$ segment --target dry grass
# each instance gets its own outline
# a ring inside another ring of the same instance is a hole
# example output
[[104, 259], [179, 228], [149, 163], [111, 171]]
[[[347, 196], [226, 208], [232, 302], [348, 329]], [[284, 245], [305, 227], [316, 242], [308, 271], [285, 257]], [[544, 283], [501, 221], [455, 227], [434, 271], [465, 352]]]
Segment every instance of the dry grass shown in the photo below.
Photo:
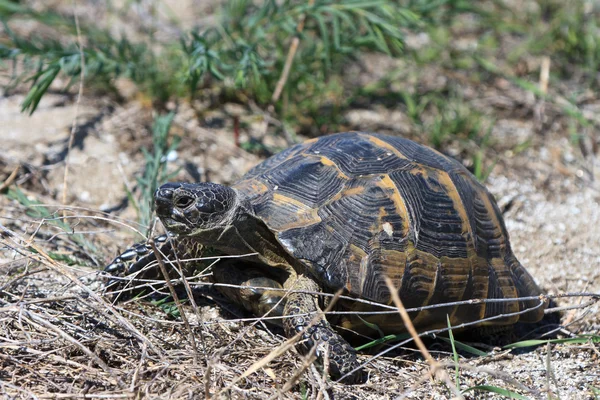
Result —
[[[587, 335], [600, 335], [597, 298], [598, 284], [598, 236], [593, 235], [593, 207], [598, 205], [598, 138], [594, 137], [600, 100], [593, 93], [576, 99], [588, 122], [579, 128], [564, 113], [582, 114], [562, 94], [585, 92], [586, 82], [557, 81], [545, 57], [540, 64], [539, 94], [515, 74], [507, 74], [486, 64], [480, 67], [493, 77], [487, 81], [437, 66], [394, 64], [388, 70], [407, 71], [420, 70], [419, 85], [450, 103], [445, 94], [458, 85], [461, 107], [467, 108], [466, 124], [454, 126], [457, 139], [471, 123], [473, 109], [498, 119], [494, 154], [505, 154], [509, 162], [500, 161], [492, 177], [505, 176], [519, 188], [504, 185], [498, 192], [511, 197], [503, 203], [510, 229], [526, 247], [519, 252], [532, 258], [527, 263], [548, 292], [570, 296], [556, 298], [562, 311], [560, 336], [576, 336], [571, 342], [552, 342], [523, 352], [481, 344], [487, 355], [474, 357], [464, 350], [457, 355], [446, 342], [428, 341], [426, 350], [411, 347], [412, 337], [392, 345], [381, 345], [358, 356], [369, 376], [367, 383], [350, 387], [329, 380], [311, 364], [315, 355], [301, 356], [292, 346], [297, 338], [286, 339], [263, 319], [250, 316], [228, 302], [206, 282], [208, 272], [200, 274], [183, 287], [183, 299], [172, 304], [156, 304], [146, 299], [113, 304], [103, 291], [104, 278], [98, 273], [117, 253], [142, 235], [143, 228], [125, 219], [98, 212], [101, 204], [121, 195], [142, 163], [138, 151], [148, 140], [149, 111], [132, 100], [118, 107], [104, 97], [95, 102], [76, 99], [75, 115], [64, 119], [73, 129], [66, 149], [71, 149], [72, 137], [84, 131], [78, 117], [92, 109], [99, 116], [99, 126], [84, 128], [109, 142], [81, 143], [64, 174], [49, 159], [54, 138], [42, 128], [54, 124], [57, 114], [74, 100], [67, 96], [40, 103], [41, 121], [26, 120], [26, 134], [43, 133], [24, 144], [2, 137], [6, 151], [0, 154], [0, 193], [19, 185], [28, 197], [39, 199], [47, 206], [27, 205], [0, 195], [0, 395], [9, 398], [295, 398], [325, 399], [436, 398], [504, 398], [516, 394], [534, 399], [600, 399], [600, 347]], [[202, 167], [204, 179], [229, 183], [259, 160], [233, 143], [228, 113], [182, 103], [174, 120], [175, 129], [182, 137], [181, 156]], [[345, 117], [349, 127], [417, 134], [422, 131], [391, 118], [400, 114], [405, 123], [411, 114], [408, 100], [406, 106], [376, 110], [375, 129], [368, 118], [351, 118], [376, 109], [349, 110]], [[554, 216], [558, 205], [584, 208], [576, 200], [582, 196], [589, 198], [589, 217]], [[364, 87], [383, 71], [380, 57], [365, 60], [359, 83]], [[249, 138], [258, 131], [253, 121], [266, 113], [251, 104], [240, 118]], [[91, 209], [66, 206], [52, 207], [62, 190], [70, 198], [62, 204], [90, 204]], [[225, 121], [223, 130], [207, 128], [198, 122], [212, 119]], [[95, 157], [101, 161], [92, 178], [84, 167]], [[420, 111], [424, 131], [433, 135], [425, 110]], [[571, 231], [563, 236], [551, 224], [555, 219]], [[94, 183], [90, 201], [82, 195], [91, 177]], [[458, 157], [464, 149], [452, 141], [447, 149]], [[405, 81], [411, 89], [411, 76], [390, 76], [391, 81]], [[3, 100], [3, 113], [22, 101]], [[582, 152], [575, 155], [566, 138], [568, 134]], [[11, 114], [7, 123], [18, 131], [19, 119]], [[108, 160], [123, 151], [128, 162]], [[159, 288], [164, 293], [176, 294], [171, 285]], [[461, 109], [448, 108], [454, 122]], [[46, 214], [30, 214], [35, 208], [48, 210]], [[119, 172], [108, 177], [111, 162]], [[442, 371], [443, 380], [434, 379], [435, 371]], [[527, 60], [537, 69], [537, 58]], [[560, 268], [547, 267], [552, 259]], [[541, 215], [527, 221], [536, 210]], [[527, 151], [526, 157], [510, 157]], [[131, 206], [123, 214], [132, 217]], [[550, 245], [538, 238], [548, 236]], [[449, 128], [446, 119], [439, 128]], [[509, 392], [490, 392], [495, 388]]]
[[[191, 281], [186, 291], [195, 295], [184, 302], [177, 301], [176, 308], [159, 307], [141, 299], [113, 305], [102, 293], [103, 280], [96, 268], [58, 262], [54, 259], [61, 249], [64, 256], [75, 256], [68, 236], [46, 235], [54, 228], [45, 221], [15, 219], [2, 226], [2, 244], [5, 250], [0, 283], [0, 385], [3, 394], [12, 398], [125, 398], [156, 397], [173, 399], [194, 397], [237, 398], [382, 398], [400, 397], [419, 398], [427, 392], [434, 398], [468, 398], [451, 380], [457, 365], [451, 361], [449, 346], [434, 345], [430, 353], [420, 345], [425, 362], [413, 350], [360, 356], [370, 377], [367, 383], [349, 388], [345, 385], [330, 381], [311, 365], [315, 355], [301, 356], [293, 349], [298, 337], [286, 339], [277, 331], [267, 327], [262, 319], [248, 318], [235, 307], [227, 303], [206, 283], [204, 274]], [[482, 383], [524, 394], [530, 398], [549, 397], [540, 386], [490, 365], [496, 357], [507, 357], [507, 352], [493, 351], [485, 358], [462, 357], [458, 365], [462, 390]], [[588, 296], [581, 296], [564, 321], [571, 324], [578, 318], [580, 327], [591, 304]], [[81, 220], [77, 231], [102, 230], [105, 220], [83, 215], [80, 210], [64, 210], [77, 213]], [[597, 344], [591, 343], [568, 347], [566, 351], [586, 352], [597, 357], [600, 352]], [[102, 232], [93, 237], [97, 245], [108, 238]], [[37, 238], [29, 235], [31, 227], [35, 227]], [[432, 380], [433, 376], [441, 377], [442, 381]], [[14, 214], [26, 213], [16, 208]], [[549, 358], [538, 365], [543, 367]]]

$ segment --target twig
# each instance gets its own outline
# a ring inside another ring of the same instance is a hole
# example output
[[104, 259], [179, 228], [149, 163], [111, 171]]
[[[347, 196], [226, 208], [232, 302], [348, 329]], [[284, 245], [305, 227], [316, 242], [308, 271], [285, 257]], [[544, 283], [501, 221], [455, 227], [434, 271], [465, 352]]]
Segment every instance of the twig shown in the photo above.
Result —
[[20, 168], [20, 165], [17, 165], [5, 181], [0, 186], [0, 192], [4, 190], [10, 186], [17, 176], [18, 172]]
[[[77, 120], [79, 111], [79, 107], [83, 92], [83, 85], [85, 73], [85, 57], [83, 51], [83, 42], [81, 36], [78, 14], [76, 11], [76, 0], [73, 0], [73, 9], [80, 59], [80, 79], [77, 99], [75, 105], [75, 113], [71, 127], [65, 160], [65, 168], [63, 182], [62, 203], [66, 205], [67, 188], [70, 154], [71, 151], [75, 133], [77, 129]], [[65, 217], [66, 215], [66, 210], [62, 212]]]
[[424, 344], [416, 330], [398, 294], [398, 290], [394, 286], [392, 280], [387, 276], [385, 276], [385, 282], [390, 292], [393, 301], [397, 308], [406, 328], [424, 357], [430, 366], [430, 376], [434, 377], [436, 375], [443, 380], [454, 393], [457, 398], [464, 399], [460, 391], [451, 380], [445, 370], [440, 363], [433, 358]]
[[[503, 371], [484, 367], [479, 365], [474, 366], [469, 363], [463, 363], [459, 362], [459, 368], [464, 369], [470, 371], [474, 373], [484, 373], [508, 383], [523, 391], [530, 393], [535, 396], [540, 396], [540, 392], [534, 389], [528, 387], [524, 385], [515, 379], [510, 374]], [[445, 362], [440, 364], [445, 368], [453, 368], [456, 364], [453, 362]]]
[[550, 63], [550, 58], [547, 56], [542, 58], [542, 61], [540, 69], [540, 75], [539, 84], [540, 90], [543, 94], [547, 94], [548, 88], [549, 79]]
[[[177, 253], [176, 246], [173, 246], [176, 260], [180, 268], [175, 268], [175, 262], [173, 265], [180, 277], [193, 310], [199, 321], [202, 321], [202, 317], [199, 310], [191, 287], [186, 277], [183, 272], [182, 262]], [[203, 345], [202, 351], [207, 369], [205, 376], [205, 398], [210, 399], [210, 361], [206, 353], [206, 340], [204, 336], [204, 325], [199, 323], [199, 329], [200, 339]], [[197, 349], [194, 342], [194, 359], [196, 362], [196, 355]], [[213, 262], [210, 266], [206, 268], [199, 273], [201, 275], [215, 263]], [[187, 318], [183, 321], [187, 324]], [[190, 329], [190, 331], [193, 339], [193, 334]]]
[[137, 393], [116, 393], [96, 394], [90, 393], [86, 394], [68, 393], [53, 393], [51, 394], [45, 394], [38, 397], [41, 399], [122, 399], [135, 398], [139, 396]]
[[314, 377], [317, 382], [319, 389], [315, 400], [321, 400], [322, 397], [326, 400], [331, 400], [331, 397], [329, 396], [328, 389], [326, 381], [325, 369], [321, 374], [314, 365], [311, 366], [311, 371]]
[[135, 393], [135, 388], [137, 384], [139, 378], [140, 372], [147, 356], [147, 348], [145, 343], [143, 343], [142, 346], [142, 353], [140, 359], [132, 377], [131, 382], [130, 388], [130, 392]]
[[[230, 389], [241, 380], [262, 368], [270, 362], [286, 352], [294, 346], [300, 339], [304, 333], [304, 331], [300, 331], [277, 347], [264, 357], [254, 363], [241, 375], [235, 379], [226, 387], [220, 390], [217, 394], [217, 396]], [[323, 318], [324, 314], [330, 310], [338, 300], [341, 290], [336, 293], [336, 294], [325, 310], [316, 314], [305, 328], [308, 329], [318, 322], [320, 318]]]
[[61, 329], [47, 321], [39, 315], [31, 311], [25, 310], [24, 312], [27, 318], [36, 325], [40, 325], [54, 332], [67, 341], [77, 346], [89, 357], [108, 374], [112, 376], [122, 389], [125, 385], [121, 379], [113, 374], [109, 366], [86, 346]]
[[[91, 373], [97, 373], [97, 371], [90, 366], [66, 359], [55, 354], [51, 354], [50, 352], [43, 352], [21, 344], [17, 345], [4, 345], [0, 348], [7, 349], [18, 349], [25, 352], [38, 356], [42, 359], [47, 358], [58, 363], [71, 366], [79, 369], [87, 371]], [[8, 359], [8, 357], [0, 353], [0, 358], [4, 358]], [[21, 310], [13, 310], [16, 312]]]
[[[25, 393], [33, 399], [37, 399], [40, 397], [38, 397], [32, 392], [22, 387], [10, 384], [10, 383], [3, 381], [5, 380], [0, 380], [0, 386], [13, 389], [15, 391], [21, 391]], [[4, 393], [2, 394], [6, 394], [8, 393]]]
[[[147, 345], [155, 354], [161, 358], [163, 357], [162, 352], [145, 336], [126, 319], [120, 315], [112, 305], [91, 289], [80, 281], [75, 275], [67, 269], [63, 267], [55, 261], [42, 249], [33, 243], [28, 243], [28, 247], [34, 250], [38, 254], [31, 254], [30, 257], [45, 265], [50, 269], [68, 278], [74, 284], [80, 288], [85, 293], [98, 302], [102, 306], [95, 310], [102, 314], [108, 310], [120, 324], [128, 330], [139, 340]], [[25, 241], [14, 232], [0, 224], [0, 230], [10, 237], [17, 244], [22, 246], [18, 241]]]
[[544, 120], [545, 106], [545, 97], [548, 91], [549, 76], [550, 66], [550, 58], [546, 56], [542, 60], [540, 68], [539, 89], [541, 95], [536, 103], [534, 107], [534, 112], [537, 130], [541, 132], [543, 127]]
[[280, 391], [271, 396], [268, 400], [273, 400], [280, 397], [285, 393], [291, 390], [301, 376], [313, 363], [317, 359], [316, 355], [316, 351], [317, 347], [315, 345], [310, 351], [303, 359], [302, 365], [298, 368], [286, 382]]
[[[567, 325], [571, 323], [575, 316], [577, 308], [574, 309], [568, 313], [564, 321], [563, 325]], [[583, 300], [583, 296], [581, 296], [578, 300], [578, 305], [581, 305]], [[590, 282], [588, 281], [584, 287], [584, 291], [586, 291], [589, 286]], [[561, 308], [557, 307], [555, 308], [559, 308], [559, 312]], [[593, 301], [595, 299], [593, 299], [589, 301]]]
[[193, 350], [193, 363], [196, 364], [198, 363], [197, 356], [197, 348], [194, 336], [193, 331], [185, 314], [185, 310], [183, 308], [167, 271], [162, 258], [158, 249], [154, 241], [150, 240], [150, 244], [156, 256], [157, 261], [161, 271], [165, 279], [167, 285], [179, 312], [185, 327], [187, 329], [189, 336], [189, 340]]
[[[302, 14], [299, 19], [296, 31], [297, 33], [292, 40], [288, 53], [284, 67], [281, 75], [277, 83], [276, 88], [272, 95], [271, 102], [273, 104], [277, 102], [288, 79], [292, 64], [299, 45], [299, 36], [302, 32], [305, 24], [306, 14]], [[308, 0], [308, 7], [312, 7], [316, 0]]]
[[[271, 98], [271, 103], [268, 108], [268, 113], [273, 114], [274, 112], [274, 105], [278, 100], [288, 79], [292, 64], [300, 43], [300, 36], [304, 29], [306, 14], [302, 14], [299, 18], [298, 24], [296, 30], [296, 34], [293, 38], [289, 48], [284, 67]], [[263, 134], [266, 134], [269, 123], [269, 118], [264, 118]], [[316, 0], [308, 0], [308, 7], [312, 7]]]

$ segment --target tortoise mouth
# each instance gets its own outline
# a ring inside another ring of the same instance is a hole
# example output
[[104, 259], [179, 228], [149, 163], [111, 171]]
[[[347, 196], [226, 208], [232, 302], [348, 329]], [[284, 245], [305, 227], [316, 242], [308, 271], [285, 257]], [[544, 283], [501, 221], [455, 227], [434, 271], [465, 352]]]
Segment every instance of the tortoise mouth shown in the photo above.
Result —
[[167, 230], [173, 233], [182, 234], [187, 233], [191, 231], [190, 227], [186, 224], [170, 217], [161, 217], [161, 221]]

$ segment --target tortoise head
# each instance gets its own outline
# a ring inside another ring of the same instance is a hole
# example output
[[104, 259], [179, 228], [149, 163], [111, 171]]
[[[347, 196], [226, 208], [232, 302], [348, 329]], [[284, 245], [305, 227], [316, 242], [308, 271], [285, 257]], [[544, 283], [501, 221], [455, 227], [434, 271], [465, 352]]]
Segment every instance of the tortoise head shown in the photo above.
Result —
[[235, 190], [227, 186], [211, 183], [168, 183], [161, 186], [154, 194], [156, 212], [166, 229], [173, 233], [191, 236], [199, 234], [205, 231], [223, 228], [230, 224], [238, 204], [238, 198]]

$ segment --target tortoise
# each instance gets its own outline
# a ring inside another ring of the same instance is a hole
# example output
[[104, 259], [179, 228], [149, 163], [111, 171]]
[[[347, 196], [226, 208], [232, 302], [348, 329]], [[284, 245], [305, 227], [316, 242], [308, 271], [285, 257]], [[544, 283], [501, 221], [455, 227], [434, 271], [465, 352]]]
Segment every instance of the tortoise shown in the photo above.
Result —
[[[425, 146], [404, 138], [373, 133], [347, 132], [323, 136], [292, 147], [269, 158], [252, 169], [232, 186], [209, 183], [166, 183], [155, 192], [156, 213], [177, 244], [168, 239], [160, 251], [169, 257], [194, 258], [204, 245], [228, 255], [256, 254], [250, 257], [229, 259], [213, 267], [213, 281], [230, 284], [219, 289], [230, 299], [256, 315], [279, 316], [287, 337], [300, 333], [303, 339], [299, 347], [304, 353], [316, 345], [316, 354], [322, 362], [327, 352], [329, 373], [334, 377], [347, 376], [348, 380], [358, 379], [356, 352], [320, 311], [325, 307], [317, 292], [333, 293], [340, 290], [348, 297], [336, 303], [337, 309], [356, 312], [337, 315], [336, 325], [345, 330], [368, 334], [405, 332], [405, 327], [398, 314], [367, 313], [392, 302], [384, 277], [390, 277], [405, 307], [414, 310], [409, 314], [415, 327], [421, 330], [447, 327], [448, 319], [453, 326], [483, 320], [482, 326], [503, 326], [523, 322], [538, 322], [543, 316], [546, 303], [533, 297], [541, 294], [541, 290], [512, 252], [504, 222], [494, 198], [461, 163]], [[120, 270], [136, 251], [128, 251], [108, 266], [107, 271]], [[129, 271], [138, 270], [154, 258], [152, 253], [134, 262]], [[517, 300], [490, 302], [464, 302], [473, 299], [513, 299]], [[457, 302], [458, 304], [423, 309], [422, 306]], [[369, 302], [353, 302], [351, 298], [364, 299]], [[143, 247], [136, 252], [143, 254], [149, 247]]]

